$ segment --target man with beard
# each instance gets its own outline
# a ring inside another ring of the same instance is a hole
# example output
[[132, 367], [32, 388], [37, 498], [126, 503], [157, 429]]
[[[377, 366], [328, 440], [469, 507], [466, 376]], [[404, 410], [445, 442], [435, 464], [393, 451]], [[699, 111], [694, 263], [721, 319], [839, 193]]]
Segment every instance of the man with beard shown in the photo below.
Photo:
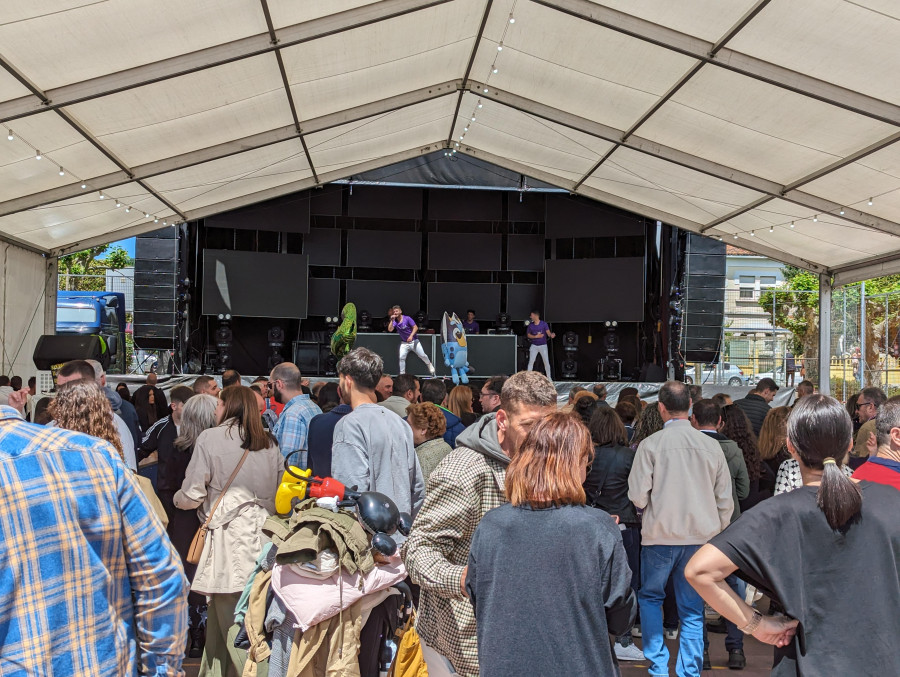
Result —
[[308, 437], [309, 423], [314, 416], [322, 413], [321, 409], [311, 400], [310, 396], [302, 391], [300, 370], [294, 363], [284, 362], [275, 367], [270, 374], [269, 382], [272, 395], [277, 402], [285, 405], [272, 431], [278, 441], [281, 450], [285, 457], [297, 450], [302, 452], [293, 464], [305, 469], [307, 465]]

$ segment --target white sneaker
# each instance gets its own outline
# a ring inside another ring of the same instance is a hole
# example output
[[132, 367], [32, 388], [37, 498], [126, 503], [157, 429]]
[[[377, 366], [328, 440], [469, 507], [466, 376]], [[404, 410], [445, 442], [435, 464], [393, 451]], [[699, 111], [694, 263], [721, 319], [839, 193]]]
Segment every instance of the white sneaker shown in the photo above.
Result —
[[677, 640], [679, 632], [678, 628], [673, 628], [671, 629], [664, 629], [664, 634], [666, 639], [671, 640]]
[[644, 652], [633, 643], [627, 646], [623, 646], [617, 642], [614, 645], [616, 657], [619, 661], [640, 661], [645, 660]]
[[640, 624], [637, 624], [632, 627], [631, 632], [632, 637], [636, 638], [640, 638], [642, 637], [642, 633]]

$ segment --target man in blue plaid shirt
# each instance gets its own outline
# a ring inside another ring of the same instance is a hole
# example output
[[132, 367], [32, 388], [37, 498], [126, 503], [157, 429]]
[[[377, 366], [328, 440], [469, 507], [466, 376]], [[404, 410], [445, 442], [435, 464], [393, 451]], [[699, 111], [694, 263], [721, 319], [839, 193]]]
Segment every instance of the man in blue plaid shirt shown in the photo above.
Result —
[[24, 397], [11, 397], [11, 406], [0, 406], [0, 551], [0, 673], [5, 677], [21, 677], [52, 674], [79, 677], [146, 675], [180, 677], [187, 627], [187, 584], [181, 563], [162, 525], [115, 449], [109, 443], [80, 433], [26, 423], [16, 409], [24, 406]]
[[294, 364], [287, 361], [278, 365], [271, 371], [269, 381], [270, 392], [277, 402], [285, 405], [271, 432], [277, 439], [282, 453], [286, 458], [290, 453], [298, 450], [303, 452], [293, 459], [291, 464], [305, 469], [307, 465], [309, 423], [314, 416], [322, 413], [321, 409], [311, 400], [310, 396], [302, 391], [300, 369]]

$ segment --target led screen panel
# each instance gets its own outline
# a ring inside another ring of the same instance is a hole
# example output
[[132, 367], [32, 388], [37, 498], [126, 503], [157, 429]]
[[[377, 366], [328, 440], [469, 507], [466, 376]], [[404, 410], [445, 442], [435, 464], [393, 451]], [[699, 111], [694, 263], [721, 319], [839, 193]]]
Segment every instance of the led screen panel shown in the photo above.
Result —
[[644, 317], [644, 259], [640, 257], [562, 260], [550, 260], [546, 261], [544, 311], [544, 318], [549, 321], [562, 322], [603, 322], [607, 320], [622, 322], [642, 322]]
[[203, 254], [202, 314], [207, 315], [230, 314], [236, 317], [293, 318], [302, 319], [307, 317], [307, 291], [308, 257], [304, 255], [234, 251], [206, 249]]

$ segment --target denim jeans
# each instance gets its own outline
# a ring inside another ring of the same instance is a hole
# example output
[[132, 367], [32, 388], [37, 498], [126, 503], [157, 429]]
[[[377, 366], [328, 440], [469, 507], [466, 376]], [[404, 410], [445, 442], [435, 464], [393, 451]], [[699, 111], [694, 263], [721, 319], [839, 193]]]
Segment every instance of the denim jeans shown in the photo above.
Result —
[[[624, 547], [628, 563], [632, 573], [631, 586], [635, 593], [638, 593], [640, 586], [640, 563], [641, 533], [640, 526], [630, 526], [620, 531], [622, 538]], [[630, 631], [618, 637], [616, 641], [623, 646], [627, 646], [632, 643]], [[639, 618], [635, 622], [639, 622]]]
[[662, 605], [665, 597], [665, 586], [671, 574], [681, 624], [676, 672], [677, 677], [700, 677], [703, 659], [703, 622], [704, 604], [702, 599], [686, 580], [684, 574], [686, 563], [701, 546], [697, 545], [674, 546], [652, 545], [643, 545], [641, 553], [641, 588], [638, 595], [640, 607], [644, 655], [651, 664], [649, 675], [668, 677], [669, 652], [664, 642]]
[[[743, 650], [743, 644], [744, 634], [737, 627], [734, 623], [723, 618], [726, 629], [726, 633], [725, 646], [727, 651], [739, 650]], [[736, 594], [743, 599], [746, 592], [746, 583], [733, 574], [725, 578], [726, 582]], [[708, 635], [705, 623], [704, 624], [704, 650], [707, 651], [709, 646]]]

